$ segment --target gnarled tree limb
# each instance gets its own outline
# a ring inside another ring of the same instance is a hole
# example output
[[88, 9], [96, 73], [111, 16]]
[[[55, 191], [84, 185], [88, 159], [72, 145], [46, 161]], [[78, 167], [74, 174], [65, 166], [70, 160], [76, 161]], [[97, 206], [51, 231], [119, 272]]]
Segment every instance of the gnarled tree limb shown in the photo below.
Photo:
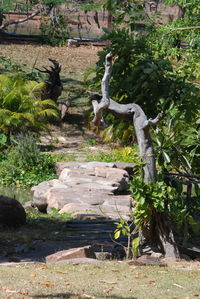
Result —
[[[152, 142], [150, 132], [150, 128], [155, 125], [164, 117], [163, 113], [159, 113], [153, 120], [149, 120], [140, 106], [134, 103], [123, 105], [125, 104], [120, 104], [112, 100], [109, 96], [108, 86], [112, 68], [112, 54], [110, 53], [106, 55], [105, 72], [102, 81], [102, 94], [89, 92], [92, 103], [95, 116], [93, 122], [98, 126], [103, 122], [102, 113], [105, 109], [120, 118], [132, 120], [134, 125], [141, 157], [144, 163], [143, 170], [143, 178], [144, 182], [149, 183], [156, 182], [156, 161]], [[173, 232], [169, 224], [168, 216], [166, 212], [160, 213], [155, 210], [155, 214], [149, 223], [143, 226], [142, 231], [142, 235], [150, 244], [153, 240], [159, 249], [166, 255], [164, 256], [178, 257], [179, 253], [175, 242]]]
[[93, 120], [93, 123], [98, 126], [103, 123], [102, 114], [103, 110], [107, 110], [119, 118], [130, 120], [132, 120], [134, 125], [139, 147], [141, 157], [145, 164], [143, 168], [143, 178], [145, 182], [156, 182], [156, 176], [155, 157], [152, 143], [150, 133], [150, 127], [157, 124], [163, 117], [163, 113], [159, 113], [157, 117], [152, 120], [148, 120], [144, 112], [140, 106], [134, 103], [130, 104], [120, 104], [112, 100], [109, 96], [109, 80], [111, 75], [112, 67], [112, 53], [106, 54], [105, 68], [105, 72], [102, 81], [101, 87], [102, 91], [102, 95], [95, 93], [90, 92], [90, 96], [92, 100], [92, 103], [95, 116]]
[[4, 30], [6, 28], [11, 25], [22, 23], [27, 21], [33, 18], [38, 15], [41, 11], [41, 9], [36, 10], [34, 13], [33, 13], [24, 18], [16, 20], [11, 20], [2, 24], [0, 27], [0, 30]]

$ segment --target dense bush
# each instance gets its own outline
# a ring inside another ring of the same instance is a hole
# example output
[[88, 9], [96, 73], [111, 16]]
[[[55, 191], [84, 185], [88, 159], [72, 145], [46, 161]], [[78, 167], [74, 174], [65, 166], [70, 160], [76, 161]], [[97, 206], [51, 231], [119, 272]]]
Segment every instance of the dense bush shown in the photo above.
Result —
[[37, 184], [43, 181], [52, 179], [57, 177], [54, 171], [55, 159], [49, 154], [41, 153], [39, 148], [36, 143], [36, 139], [31, 135], [19, 135], [13, 139], [12, 137], [11, 145], [1, 147], [0, 164], [0, 184], [5, 185], [15, 185], [23, 188], [32, 186]]
[[15, 134], [21, 132], [33, 131], [34, 132], [42, 130], [46, 128], [46, 124], [48, 119], [52, 117], [58, 118], [58, 112], [57, 105], [51, 100], [41, 100], [41, 96], [45, 85], [43, 82], [39, 83], [35, 81], [26, 80], [23, 75], [0, 75], [0, 131], [9, 134]]

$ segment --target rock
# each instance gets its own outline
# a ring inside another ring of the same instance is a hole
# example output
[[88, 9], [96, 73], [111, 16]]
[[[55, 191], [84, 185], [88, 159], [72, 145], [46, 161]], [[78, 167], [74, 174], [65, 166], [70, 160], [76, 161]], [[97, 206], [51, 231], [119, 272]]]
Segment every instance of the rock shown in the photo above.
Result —
[[134, 173], [135, 169], [139, 168], [138, 167], [138, 165], [132, 163], [122, 162], [116, 162], [114, 163], [115, 165], [118, 169], [122, 169], [126, 171], [128, 171], [126, 172], [130, 175], [128, 176], [132, 176]]
[[141, 256], [135, 260], [128, 263], [131, 265], [133, 264], [135, 265], [152, 266], [157, 266], [164, 267], [168, 265], [163, 261], [161, 261], [157, 258], [153, 257], [149, 255], [143, 255]]
[[100, 264], [103, 262], [101, 261], [96, 259], [86, 258], [72, 258], [74, 259], [70, 259], [59, 261], [57, 262], [62, 263], [66, 263], [81, 264], [85, 263], [90, 264]]
[[87, 258], [96, 259], [96, 258], [95, 254], [91, 246], [83, 246], [85, 247], [74, 248], [67, 250], [65, 250], [59, 251], [46, 257], [46, 261], [47, 263], [52, 262], [56, 262], [71, 259], [83, 258]]
[[59, 175], [61, 174], [62, 170], [66, 168], [71, 169], [76, 169], [80, 168], [80, 166], [85, 164], [88, 162], [86, 162], [70, 161], [68, 162], [57, 162], [55, 165], [56, 174]]
[[73, 215], [79, 213], [86, 214], [90, 213], [89, 214], [94, 213], [95, 214], [102, 215], [107, 218], [112, 217], [115, 219], [121, 218], [120, 217], [122, 214], [124, 219], [130, 218], [129, 217], [129, 208], [121, 206], [120, 207], [112, 206], [92, 206], [88, 204], [84, 204], [82, 203], [77, 205], [76, 203], [70, 203], [66, 205], [59, 211], [60, 214], [65, 213], [71, 213], [73, 218], [74, 217]]
[[77, 40], [72, 39], [68, 39], [68, 44], [67, 42], [68, 47], [79, 47], [80, 45], [79, 41]]
[[12, 227], [16, 227], [22, 225], [24, 225], [26, 222], [26, 213], [23, 207], [16, 199], [12, 198], [2, 195], [0, 195], [0, 225]]
[[31, 188], [31, 192], [33, 195], [33, 202], [34, 206], [36, 206], [40, 212], [46, 213], [47, 207], [47, 195], [49, 191], [50, 188], [55, 187], [66, 187], [62, 182], [56, 179], [48, 181], [45, 181]]
[[108, 252], [95, 252], [96, 258], [98, 260], [104, 261], [105, 260], [111, 260], [112, 258], [112, 253]]
[[[56, 163], [56, 170], [59, 175], [59, 180], [53, 180], [42, 183], [32, 189], [33, 197], [33, 203], [41, 212], [51, 212], [52, 208], [55, 208], [62, 213], [73, 213], [91, 214], [103, 215], [104, 212], [107, 217], [117, 219], [121, 216], [127, 219], [130, 215], [130, 208], [131, 198], [128, 194], [129, 184], [129, 173], [122, 167], [131, 168], [130, 163], [118, 163], [120, 168], [116, 167], [115, 163], [98, 162], [62, 162]], [[116, 195], [122, 192], [128, 195]]]
[[93, 169], [94, 171], [96, 167], [103, 167], [112, 168], [116, 168], [115, 163], [109, 162], [105, 162], [91, 161], [93, 162], [82, 163], [80, 166], [80, 168], [89, 169]]
[[66, 139], [66, 138], [62, 136], [58, 136], [57, 139], [59, 143], [64, 144], [65, 144], [67, 140]]
[[119, 192], [123, 191], [127, 191], [129, 188], [129, 183], [128, 185], [129, 177], [128, 172], [122, 169], [115, 168], [101, 167], [96, 167], [95, 170], [95, 176], [105, 178], [106, 181], [116, 182], [119, 185], [118, 190]]
[[81, 197], [79, 193], [78, 195], [80, 196], [75, 196], [75, 194], [73, 193], [71, 188], [66, 187], [64, 188], [51, 188], [46, 194], [46, 201], [48, 206], [47, 210], [49, 211], [53, 208], [56, 208], [58, 211], [62, 209], [66, 204], [71, 203], [75, 203], [78, 205], [80, 202], [81, 204]]
[[121, 206], [130, 207], [131, 205], [132, 199], [130, 195], [120, 195], [112, 196], [114, 195], [109, 195], [104, 198], [104, 201], [103, 205], [111, 205], [116, 207]]
[[158, 252], [153, 252], [151, 255], [151, 257], [158, 259], [162, 258], [163, 256], [163, 254]]
[[96, 214], [84, 213], [80, 213], [78, 212], [73, 214], [73, 219], [80, 220], [107, 220], [111, 218], [107, 217], [109, 216]]
[[73, 214], [78, 212], [81, 213], [97, 213], [98, 215], [98, 212], [101, 213], [99, 208], [98, 208], [94, 206], [92, 206], [88, 204], [82, 204], [84, 203], [79, 204], [73, 203], [68, 203], [70, 204], [66, 204], [59, 212], [59, 214], [66, 213], [68, 213]]

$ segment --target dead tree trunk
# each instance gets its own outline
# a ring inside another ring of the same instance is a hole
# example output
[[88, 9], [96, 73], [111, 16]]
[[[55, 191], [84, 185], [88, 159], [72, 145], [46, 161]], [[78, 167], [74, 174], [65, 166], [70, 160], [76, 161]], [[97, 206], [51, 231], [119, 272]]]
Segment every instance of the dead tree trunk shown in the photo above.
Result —
[[36, 68], [36, 69], [42, 73], [48, 74], [48, 79], [44, 82], [46, 83], [46, 87], [43, 93], [42, 98], [43, 99], [50, 99], [57, 103], [58, 99], [62, 93], [63, 87], [60, 77], [61, 66], [60, 65], [57, 61], [49, 58], [49, 61], [52, 62], [53, 66], [50, 66], [50, 68], [43, 67], [43, 70]]
[[[95, 93], [90, 93], [95, 116], [92, 122], [99, 127], [103, 121], [102, 113], [105, 109], [118, 117], [123, 119], [132, 120], [134, 125], [140, 152], [141, 158], [144, 163], [143, 172], [143, 179], [145, 183], [151, 183], [156, 182], [156, 161], [152, 142], [150, 132], [150, 128], [158, 123], [163, 117], [163, 113], [158, 114], [156, 118], [152, 120], [148, 120], [144, 112], [140, 106], [136, 104], [120, 104], [110, 99], [108, 87], [112, 69], [112, 54], [110, 53], [106, 55], [105, 68], [105, 72], [102, 81], [102, 95]], [[142, 228], [142, 234], [145, 240], [150, 245], [153, 240], [156, 244], [158, 249], [167, 256], [178, 257], [179, 255], [172, 231], [169, 224], [167, 212], [159, 213], [154, 210], [154, 219]]]

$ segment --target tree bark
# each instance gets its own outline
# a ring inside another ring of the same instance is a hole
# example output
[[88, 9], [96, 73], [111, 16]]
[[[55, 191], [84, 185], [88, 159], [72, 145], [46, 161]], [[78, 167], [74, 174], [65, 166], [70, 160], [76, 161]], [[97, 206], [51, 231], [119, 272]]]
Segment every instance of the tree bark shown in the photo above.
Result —
[[[163, 117], [163, 113], [159, 113], [155, 119], [148, 119], [141, 107], [138, 105], [133, 103], [129, 104], [120, 104], [109, 98], [109, 81], [112, 69], [112, 53], [106, 54], [105, 71], [101, 84], [102, 94], [94, 93], [89, 92], [91, 98], [95, 117], [94, 115], [93, 123], [98, 126], [104, 123], [102, 114], [105, 109], [119, 118], [130, 120], [132, 120], [135, 128], [141, 158], [144, 163], [143, 170], [143, 181], [146, 183], [154, 183], [157, 179], [156, 162], [155, 155], [150, 133], [150, 128], [158, 123]], [[178, 257], [179, 255], [172, 229], [169, 224], [167, 212], [159, 213], [154, 209], [154, 217], [148, 224], [143, 226], [142, 234], [146, 242], [150, 244], [152, 242], [157, 245], [158, 250], [165, 254], [165, 256]]]

